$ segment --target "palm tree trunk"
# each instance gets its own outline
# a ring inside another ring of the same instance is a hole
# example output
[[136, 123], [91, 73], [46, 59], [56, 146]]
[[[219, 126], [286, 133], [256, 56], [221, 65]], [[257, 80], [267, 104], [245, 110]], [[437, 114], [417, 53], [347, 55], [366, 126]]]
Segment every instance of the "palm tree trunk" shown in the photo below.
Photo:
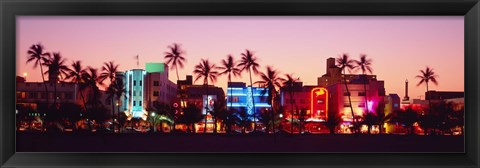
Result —
[[252, 94], [252, 98], [253, 114], [254, 115], [253, 118], [254, 126], [253, 131], [256, 131], [257, 124], [256, 121], [256, 115], [257, 117], [256, 113], [255, 104], [253, 89], [253, 85], [252, 80], [251, 71], [249, 68], [250, 84], [251, 84], [250, 87]]
[[294, 130], [293, 129], [294, 125], [293, 118], [294, 113], [293, 104], [293, 94], [292, 89], [293, 89], [292, 87], [294, 86], [289, 86], [291, 87], [289, 91], [290, 92], [290, 96], [291, 112], [291, 134], [294, 134]]
[[[229, 112], [230, 115], [231, 111], [231, 110], [233, 106], [233, 89], [230, 89], [230, 107], [228, 108]], [[229, 79], [229, 83], [231, 83], [231, 72], [229, 72], [228, 79]], [[228, 129], [227, 127], [228, 131], [226, 132], [230, 133], [230, 125], [227, 125]], [[227, 85], [227, 90], [228, 88], [228, 83]]]
[[[41, 60], [39, 60], [40, 64], [40, 67], [42, 76], [42, 80], [45, 88], [46, 96], [46, 108], [48, 112], [49, 109], [49, 94], [47, 84], [45, 82], [44, 74], [43, 70], [43, 66], [42, 65]], [[42, 128], [41, 132], [43, 132], [44, 128], [44, 124], [43, 124], [45, 121], [44, 119], [45, 113], [42, 117], [41, 115], [42, 120], [42, 125], [41, 130]]]
[[208, 92], [208, 77], [206, 77], [206, 93], [207, 101], [205, 105], [206, 114], [205, 115], [204, 131], [204, 133], [206, 133], [207, 125], [207, 116], [209, 112], [208, 107], [208, 102], [209, 104], [208, 99], [208, 95], [209, 97]]
[[114, 115], [115, 115], [114, 109], [115, 111], [114, 102], [113, 95], [111, 99], [112, 111], [112, 120], [113, 130], [112, 130], [115, 134], [114, 130], [115, 132], [115, 119], [114, 121], [115, 117]]
[[367, 77], [365, 73], [363, 73], [364, 79], [363, 78], [364, 86], [364, 93], [365, 101], [366, 113], [368, 113], [369, 112], [368, 107], [368, 101], [366, 87], [366, 79]]
[[343, 70], [344, 72], [344, 83], [347, 93], [349, 102], [350, 110], [351, 108], [352, 119], [352, 123], [354, 126], [353, 133], [357, 132], [356, 131], [355, 128], [356, 130], [355, 125], [355, 118], [353, 108], [351, 103], [351, 99], [350, 94], [346, 81], [345, 69]]
[[[430, 98], [430, 94], [428, 94], [427, 98], [429, 105], [429, 113], [428, 117], [432, 117], [430, 119], [432, 122], [433, 120], [432, 108]], [[427, 92], [427, 94], [429, 90], [428, 83], [429, 82], [426, 82]], [[433, 135], [435, 134], [435, 128], [433, 125], [434, 134], [430, 134]]]

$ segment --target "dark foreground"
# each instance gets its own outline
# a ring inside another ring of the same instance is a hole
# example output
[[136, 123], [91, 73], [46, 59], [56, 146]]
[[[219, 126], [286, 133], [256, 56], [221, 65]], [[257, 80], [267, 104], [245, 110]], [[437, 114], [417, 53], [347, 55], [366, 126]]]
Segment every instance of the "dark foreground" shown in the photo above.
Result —
[[17, 152], [464, 152], [464, 136], [442, 136], [376, 135], [298, 135], [278, 134], [274, 140], [273, 135], [251, 135], [199, 134], [159, 134], [139, 133], [117, 134], [107, 133], [109, 134], [79, 134], [77, 133], [65, 134], [17, 133], [17, 139], [16, 148]]

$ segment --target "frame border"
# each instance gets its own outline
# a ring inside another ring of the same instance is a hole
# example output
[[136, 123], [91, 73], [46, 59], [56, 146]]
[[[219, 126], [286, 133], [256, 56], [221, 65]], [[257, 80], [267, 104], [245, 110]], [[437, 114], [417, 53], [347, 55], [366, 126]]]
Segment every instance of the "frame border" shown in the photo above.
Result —
[[[479, 137], [480, 119], [478, 114], [479, 106], [479, 92], [478, 88], [479, 72], [480, 9], [479, 0], [329, 0], [231, 0], [227, 1], [223, 0], [107, 0], [100, 1], [86, 0], [0, 0], [0, 45], [0, 149], [0, 167], [117, 167], [121, 166], [142, 167], [223, 167], [227, 166], [238, 167], [252, 166], [261, 167], [404, 167], [479, 167]], [[285, 154], [266, 153], [246, 154], [222, 154], [208, 153], [204, 154], [194, 153], [187, 154], [135, 153], [15, 153], [15, 116], [13, 112], [15, 108], [15, 73], [16, 41], [16, 15], [135, 15], [139, 16], [154, 15], [236, 15], [246, 15], [250, 16], [265, 15], [299, 16], [316, 15], [465, 15], [465, 89], [466, 102], [465, 125], [465, 146], [466, 152], [462, 154], [434, 154], [416, 153], [408, 154], [404, 153], [396, 154], [391, 153], [373, 154], [301, 154], [297, 153]]]

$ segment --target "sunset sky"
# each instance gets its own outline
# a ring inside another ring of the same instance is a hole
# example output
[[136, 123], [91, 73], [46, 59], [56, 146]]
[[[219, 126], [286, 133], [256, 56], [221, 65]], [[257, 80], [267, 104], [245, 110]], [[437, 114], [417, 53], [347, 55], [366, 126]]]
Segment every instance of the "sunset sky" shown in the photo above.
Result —
[[[358, 59], [360, 54], [366, 54], [373, 62], [373, 73], [380, 80], [384, 80], [386, 93], [396, 93], [403, 99], [405, 78], [410, 81], [409, 90], [410, 99], [424, 97], [425, 85], [417, 87], [418, 80], [414, 77], [420, 74], [419, 70], [429, 66], [437, 73], [439, 86], [430, 85], [430, 90], [455, 91], [464, 91], [464, 25], [463, 16], [422, 16], [396, 17], [350, 16], [297, 16], [293, 17], [277, 16], [262, 17], [254, 16], [245, 17], [221, 16], [133, 16], [129, 17], [121, 16], [17, 16], [17, 76], [27, 73], [27, 81], [41, 81], [40, 68], [33, 69], [33, 64], [26, 64], [28, 48], [33, 44], [42, 43], [48, 52], [60, 52], [67, 60], [69, 66], [73, 60], [81, 60], [84, 66], [101, 67], [103, 62], [112, 61], [120, 65], [121, 71], [137, 68], [144, 68], [146, 62], [164, 62], [164, 52], [168, 51], [167, 46], [178, 42], [186, 52], [187, 63], [183, 69], [179, 69], [180, 79], [185, 79], [185, 75], [192, 74], [193, 68], [202, 58], [206, 58], [218, 65], [230, 53], [238, 60], [245, 49], [253, 50], [258, 59], [262, 73], [268, 64], [279, 70], [281, 74], [292, 73], [307, 85], [316, 85], [318, 77], [326, 73], [326, 58], [335, 57], [347, 52], [353, 59]], [[221, 76], [215, 85], [226, 88], [227, 76]], [[233, 81], [249, 82], [247, 73], [243, 73], [241, 78], [234, 78]], [[170, 70], [170, 80], [176, 82], [175, 70]], [[134, 57], [140, 55], [140, 67], [137, 67]], [[260, 79], [255, 75], [253, 81]]]

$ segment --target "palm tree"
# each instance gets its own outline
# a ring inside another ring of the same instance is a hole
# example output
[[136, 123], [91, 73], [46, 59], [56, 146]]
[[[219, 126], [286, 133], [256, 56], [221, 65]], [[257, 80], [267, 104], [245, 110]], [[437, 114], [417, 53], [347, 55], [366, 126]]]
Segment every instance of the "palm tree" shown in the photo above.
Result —
[[[222, 66], [217, 68], [221, 70], [223, 70], [218, 74], [221, 75], [227, 74], [229, 84], [231, 81], [231, 76], [233, 73], [233, 76], [240, 76], [241, 72], [241, 69], [237, 68], [237, 66], [232, 55], [228, 55], [227, 59], [222, 60]], [[230, 100], [229, 98], [230, 104], [230, 106], [231, 108], [233, 103], [232, 98], [232, 90], [230, 90]], [[231, 110], [230, 107], [229, 110]]]
[[[250, 50], [247, 49], [245, 53], [241, 53], [242, 57], [240, 63], [237, 65], [242, 68], [241, 69], [242, 72], [246, 70], [249, 74], [250, 78], [250, 88], [252, 93], [253, 93], [253, 89], [252, 76], [251, 72], [253, 71], [256, 75], [257, 74], [259, 73], [258, 68], [261, 66], [257, 63], [257, 59]], [[257, 125], [256, 122], [256, 116], [257, 116], [255, 108], [255, 101], [252, 94], [253, 115], [254, 126], [253, 130], [256, 130]]]
[[[419, 86], [424, 83], [426, 84], [426, 85], [427, 93], [429, 89], [429, 85], [428, 85], [430, 81], [434, 83], [436, 85], [438, 85], [437, 79], [435, 79], [439, 76], [435, 74], [433, 70], [434, 69], [427, 66], [425, 70], [420, 70], [421, 74], [415, 77], [420, 79], [420, 82], [416, 85]], [[432, 108], [430, 98], [430, 94], [428, 94], [427, 101], [428, 99], [429, 107], [429, 117], [432, 113]]]
[[293, 129], [294, 125], [293, 118], [294, 114], [293, 99], [293, 91], [294, 83], [299, 81], [299, 78], [294, 78], [292, 74], [286, 74], [285, 77], [286, 77], [282, 84], [289, 93], [290, 98], [291, 112], [291, 132], [293, 135]]
[[349, 56], [346, 54], [342, 54], [341, 56], [336, 59], [337, 65], [336, 65], [342, 72], [343, 70], [343, 75], [344, 83], [347, 93], [352, 116], [352, 121], [354, 124], [355, 126], [355, 117], [352, 105], [351, 104], [351, 99], [349, 90], [347, 85], [345, 69], [346, 70], [348, 69], [349, 71], [354, 68], [354, 64], [353, 66], [354, 61], [349, 59]]
[[33, 67], [36, 68], [39, 64], [40, 66], [40, 67], [42, 78], [43, 83], [44, 83], [46, 95], [46, 105], [48, 109], [49, 105], [48, 90], [47, 85], [45, 82], [44, 73], [43, 68], [44, 64], [50, 56], [50, 53], [44, 51], [44, 46], [39, 43], [31, 46], [27, 52], [28, 56], [29, 55], [27, 59], [27, 63], [32, 62], [33, 62]]
[[[124, 95], [126, 95], [126, 89], [125, 87], [122, 79], [116, 79], [114, 82], [114, 86], [115, 94], [117, 98], [117, 102], [120, 102], [121, 101], [121, 97]], [[117, 106], [117, 113], [118, 115], [120, 111], [120, 107], [118, 104]]]
[[[277, 92], [277, 88], [283, 87], [282, 86], [282, 81], [284, 81], [285, 80], [279, 77], [278, 76], [278, 72], [271, 67], [272, 66], [267, 66], [267, 70], [266, 73], [262, 73], [260, 74], [261, 80], [256, 82], [255, 83], [255, 84], [259, 84], [265, 88], [266, 89], [262, 90], [262, 94], [268, 93], [267, 99], [269, 104], [272, 106], [272, 118], [275, 118], [275, 106], [274, 108], [275, 103], [274, 101], [278, 93]], [[272, 124], [273, 129], [272, 129], [274, 134], [275, 134], [275, 130], [274, 125], [276, 124]]]
[[85, 82], [84, 82], [82, 77], [85, 72], [85, 69], [82, 67], [81, 62], [82, 61], [74, 61], [71, 65], [71, 69], [68, 70], [68, 74], [66, 77], [67, 81], [69, 78], [71, 81], [72, 82], [76, 82], [79, 87], [80, 94], [84, 105], [84, 108], [85, 112], [87, 111], [86, 106], [86, 102], [82, 91], [86, 88]]
[[[183, 68], [184, 64], [186, 61], [185, 56], [184, 58], [185, 51], [181, 49], [179, 44], [175, 43], [171, 44], [173, 45], [168, 46], [168, 49], [171, 51], [163, 53], [165, 54], [164, 59], [166, 59], [166, 64], [170, 66], [171, 69], [175, 68], [177, 77], [177, 81], [179, 80], [178, 67]], [[181, 94], [180, 95], [180, 110], [182, 113], [183, 109], [183, 95], [182, 90], [178, 87], [177, 86], [177, 93]], [[175, 130], [175, 123], [172, 124], [174, 128]]]
[[68, 74], [69, 68], [65, 65], [65, 61], [66, 61], [61, 55], [59, 52], [54, 52], [52, 56], [43, 64], [48, 67], [48, 70], [44, 73], [49, 75], [49, 81], [54, 83], [54, 104], [55, 106], [58, 98], [57, 93], [56, 84], [60, 79], [61, 81], [62, 76], [68, 76]]
[[165, 54], [164, 59], [168, 59], [166, 63], [171, 66], [171, 69], [175, 68], [177, 77], [177, 80], [179, 80], [178, 70], [178, 66], [180, 66], [180, 68], [183, 68], [184, 64], [186, 61], [185, 57], [183, 55], [185, 52], [181, 49], [179, 44], [175, 43], [174, 43], [170, 46], [167, 47], [170, 49], [170, 52], [165, 52]]
[[372, 69], [371, 67], [372, 61], [371, 59], [367, 59], [365, 54], [363, 54], [360, 56], [360, 60], [355, 60], [356, 66], [356, 68], [361, 70], [362, 72], [364, 86], [364, 90], [365, 104], [367, 114], [369, 112], [368, 105], [368, 101], [366, 88], [366, 84], [367, 76], [366, 77], [367, 72], [370, 73], [372, 73]]
[[83, 75], [82, 77], [88, 87], [91, 88], [91, 93], [89, 99], [90, 104], [91, 102], [92, 108], [92, 112], [98, 112], [98, 99], [100, 92], [98, 87], [97, 84], [99, 85], [103, 85], [103, 83], [101, 79], [98, 74], [98, 69], [92, 68], [93, 67], [88, 67], [87, 71]]
[[100, 80], [103, 81], [107, 79], [107, 78], [110, 79], [110, 82], [107, 92], [110, 96], [107, 96], [110, 98], [112, 109], [112, 118], [114, 115], [114, 103], [115, 91], [114, 82], [116, 78], [116, 74], [118, 71], [118, 69], [119, 65], [117, 64], [115, 65], [113, 61], [109, 61], [111, 62], [104, 62], [104, 64], [102, 68], [102, 72], [99, 77], [100, 77]]
[[[217, 68], [215, 64], [211, 64], [208, 60], [202, 59], [201, 58], [201, 62], [195, 66], [193, 73], [197, 75], [195, 79], [195, 83], [198, 79], [203, 78], [203, 83], [206, 89], [206, 94], [208, 98], [208, 84], [209, 80], [213, 83], [215, 82], [218, 75], [218, 73], [216, 70]], [[206, 112], [205, 117], [205, 126], [204, 133], [206, 133], [207, 125], [207, 115], [209, 112], [208, 106], [206, 104], [205, 107]], [[214, 124], [216, 125], [214, 116]], [[216, 130], [213, 131], [216, 132]]]

